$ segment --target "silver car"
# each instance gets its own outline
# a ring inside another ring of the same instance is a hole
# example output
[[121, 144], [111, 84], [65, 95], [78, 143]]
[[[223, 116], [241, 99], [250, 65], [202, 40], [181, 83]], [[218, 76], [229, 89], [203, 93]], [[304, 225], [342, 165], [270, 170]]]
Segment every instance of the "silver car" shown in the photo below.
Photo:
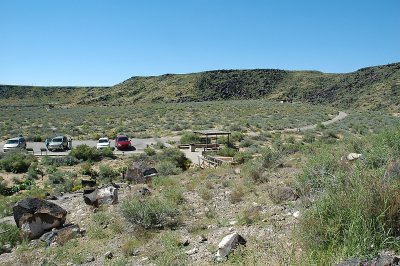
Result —
[[71, 148], [71, 146], [70, 142], [66, 136], [56, 136], [58, 137], [54, 137], [50, 142], [47, 147], [49, 151], [64, 150], [62, 151], [67, 150]]
[[21, 136], [19, 137], [12, 138], [7, 140], [3, 148], [3, 151], [6, 152], [12, 150], [21, 149], [19, 150], [26, 149], [26, 140]]

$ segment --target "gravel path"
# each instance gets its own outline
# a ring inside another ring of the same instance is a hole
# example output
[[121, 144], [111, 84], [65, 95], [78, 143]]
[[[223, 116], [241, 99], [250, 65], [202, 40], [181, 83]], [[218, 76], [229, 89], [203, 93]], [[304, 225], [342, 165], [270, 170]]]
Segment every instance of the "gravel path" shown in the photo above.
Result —
[[[330, 120], [321, 123], [324, 125], [329, 125], [339, 121], [347, 117], [348, 115], [348, 114], [342, 111], [339, 111], [339, 114]], [[287, 132], [297, 132], [309, 130], [314, 129], [317, 127], [316, 123], [315, 125], [309, 125], [298, 128], [291, 128], [282, 130], [282, 131]]]

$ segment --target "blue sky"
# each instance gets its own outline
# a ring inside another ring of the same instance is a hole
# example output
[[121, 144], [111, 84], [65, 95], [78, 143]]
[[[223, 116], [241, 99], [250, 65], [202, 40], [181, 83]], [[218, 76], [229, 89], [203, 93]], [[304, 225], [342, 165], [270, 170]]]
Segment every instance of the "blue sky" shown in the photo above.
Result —
[[116, 0], [0, 0], [0, 84], [93, 86], [100, 85], [113, 85], [133, 76], [158, 75], [168, 73], [188, 73], [218, 69], [237, 69], [274, 68], [290, 70], [317, 70], [333, 73], [351, 72], [362, 67], [400, 62], [400, 0], [363, 1], [359, 0], [301, 0], [248, 0], [199, 0], [195, 1], [185, 0], [154, 1]]

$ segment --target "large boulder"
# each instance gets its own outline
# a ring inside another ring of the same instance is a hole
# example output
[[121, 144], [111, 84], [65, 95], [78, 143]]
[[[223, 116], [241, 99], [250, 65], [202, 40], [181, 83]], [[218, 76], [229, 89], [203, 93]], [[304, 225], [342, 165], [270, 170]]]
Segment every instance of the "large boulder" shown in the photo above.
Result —
[[93, 205], [97, 207], [101, 205], [109, 205], [113, 204], [118, 203], [118, 189], [113, 186], [110, 186], [102, 188], [85, 189], [83, 195], [85, 203], [89, 205]]
[[150, 183], [151, 181], [152, 176], [156, 175], [158, 171], [154, 168], [150, 167], [145, 163], [141, 161], [137, 162], [135, 162], [130, 166], [128, 167], [126, 175], [126, 179], [134, 184], [143, 184]]
[[61, 207], [51, 202], [44, 200], [36, 198], [26, 198], [14, 204], [13, 211], [13, 215], [17, 226], [31, 239], [39, 238], [43, 233], [51, 229], [60, 227], [64, 224], [66, 219], [67, 211]]
[[242, 236], [235, 232], [231, 234], [224, 237], [221, 241], [218, 246], [218, 250], [215, 257], [216, 261], [222, 261], [232, 250], [236, 248], [239, 244], [244, 245], [246, 244], [246, 241]]

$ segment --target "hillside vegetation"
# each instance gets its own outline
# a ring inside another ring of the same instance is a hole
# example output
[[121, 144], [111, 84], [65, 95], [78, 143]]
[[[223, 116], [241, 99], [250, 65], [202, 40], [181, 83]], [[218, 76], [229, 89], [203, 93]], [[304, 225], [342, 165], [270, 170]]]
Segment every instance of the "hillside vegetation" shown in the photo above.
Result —
[[299, 101], [311, 103], [326, 104], [347, 108], [360, 108], [372, 110], [388, 109], [393, 111], [399, 107], [400, 93], [400, 63], [364, 68], [351, 73], [341, 74], [330, 74], [314, 71], [290, 71], [270, 69], [240, 70], [219, 70], [188, 74], [169, 74], [151, 77], [133, 77], [112, 87], [95, 88], [81, 87], [77, 88], [57, 87], [0, 86], [0, 102], [5, 105], [14, 102], [30, 104], [41, 104], [45, 103], [90, 105], [121, 105], [139, 103], [186, 102], [237, 99], [258, 99]]

